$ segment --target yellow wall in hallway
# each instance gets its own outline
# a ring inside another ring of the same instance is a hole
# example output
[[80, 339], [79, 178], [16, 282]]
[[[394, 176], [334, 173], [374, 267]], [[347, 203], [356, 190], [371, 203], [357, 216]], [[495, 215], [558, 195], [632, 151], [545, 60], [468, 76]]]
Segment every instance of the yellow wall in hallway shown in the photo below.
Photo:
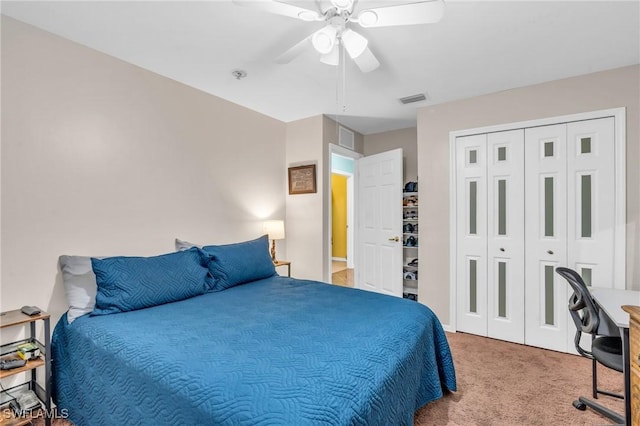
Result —
[[347, 176], [332, 173], [332, 257], [346, 258], [347, 254]]

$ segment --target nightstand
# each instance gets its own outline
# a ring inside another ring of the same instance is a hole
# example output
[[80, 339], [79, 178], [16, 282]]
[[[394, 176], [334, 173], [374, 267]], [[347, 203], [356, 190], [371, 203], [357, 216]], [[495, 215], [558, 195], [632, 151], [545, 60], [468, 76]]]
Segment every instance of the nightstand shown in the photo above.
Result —
[[623, 310], [628, 313], [630, 318], [629, 339], [629, 344], [627, 348], [629, 355], [629, 364], [630, 368], [628, 373], [630, 377], [630, 386], [629, 388], [630, 394], [626, 394], [625, 398], [630, 398], [631, 420], [627, 419], [627, 424], [637, 425], [640, 424], [640, 306], [623, 305]]
[[291, 277], [291, 263], [290, 261], [278, 260], [274, 262], [274, 264], [276, 268], [282, 266], [287, 266], [288, 270], [288, 277]]
[[[30, 379], [26, 382], [4, 390], [0, 392], [0, 415], [2, 419], [2, 426], [15, 426], [27, 424], [31, 424], [31, 420], [28, 416], [16, 418], [7, 418], [12, 411], [6, 409], [13, 398], [10, 393], [26, 390], [32, 390], [44, 404], [46, 412], [44, 414], [45, 426], [51, 426], [51, 387], [50, 322], [50, 315], [44, 311], [36, 315], [30, 316], [23, 313], [19, 309], [0, 313], [0, 328], [19, 326], [29, 324], [30, 337], [14, 342], [0, 344], [0, 358], [17, 358], [16, 354], [18, 345], [29, 342], [35, 343], [40, 351], [40, 356], [34, 360], [30, 360], [22, 367], [6, 370], [0, 370], [0, 380], [21, 373], [30, 372]], [[44, 344], [36, 340], [36, 321], [44, 321]], [[36, 370], [40, 367], [44, 367], [45, 371], [44, 387], [39, 384], [36, 379]], [[37, 417], [38, 413], [34, 412], [32, 417]]]

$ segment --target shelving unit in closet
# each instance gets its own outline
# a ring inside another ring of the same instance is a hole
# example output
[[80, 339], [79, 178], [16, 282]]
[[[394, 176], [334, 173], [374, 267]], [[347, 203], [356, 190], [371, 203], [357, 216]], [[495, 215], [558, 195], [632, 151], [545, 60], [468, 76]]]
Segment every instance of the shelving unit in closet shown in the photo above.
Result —
[[403, 199], [403, 297], [417, 301], [418, 297], [418, 254], [419, 250], [418, 237], [418, 225], [419, 223], [417, 182], [409, 182], [404, 186]]

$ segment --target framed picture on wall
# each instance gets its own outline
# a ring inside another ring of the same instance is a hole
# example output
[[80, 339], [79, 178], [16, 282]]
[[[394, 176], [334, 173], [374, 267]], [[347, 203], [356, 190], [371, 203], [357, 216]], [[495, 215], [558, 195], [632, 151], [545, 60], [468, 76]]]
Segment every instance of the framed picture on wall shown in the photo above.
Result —
[[296, 194], [315, 193], [317, 192], [316, 185], [316, 164], [307, 165], [292, 167], [288, 167], [288, 172], [289, 194]]

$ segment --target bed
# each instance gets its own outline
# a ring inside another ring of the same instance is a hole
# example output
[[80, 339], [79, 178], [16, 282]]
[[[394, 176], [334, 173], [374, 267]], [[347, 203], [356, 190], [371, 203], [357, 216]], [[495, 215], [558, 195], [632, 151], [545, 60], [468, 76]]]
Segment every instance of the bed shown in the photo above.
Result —
[[116, 313], [84, 315], [69, 323], [66, 313], [57, 324], [52, 339], [54, 400], [60, 409], [66, 409], [75, 425], [125, 424], [218, 425], [410, 425], [418, 408], [441, 397], [443, 392], [456, 390], [455, 372], [446, 337], [439, 321], [429, 308], [413, 301], [312, 281], [272, 276], [166, 303]]

